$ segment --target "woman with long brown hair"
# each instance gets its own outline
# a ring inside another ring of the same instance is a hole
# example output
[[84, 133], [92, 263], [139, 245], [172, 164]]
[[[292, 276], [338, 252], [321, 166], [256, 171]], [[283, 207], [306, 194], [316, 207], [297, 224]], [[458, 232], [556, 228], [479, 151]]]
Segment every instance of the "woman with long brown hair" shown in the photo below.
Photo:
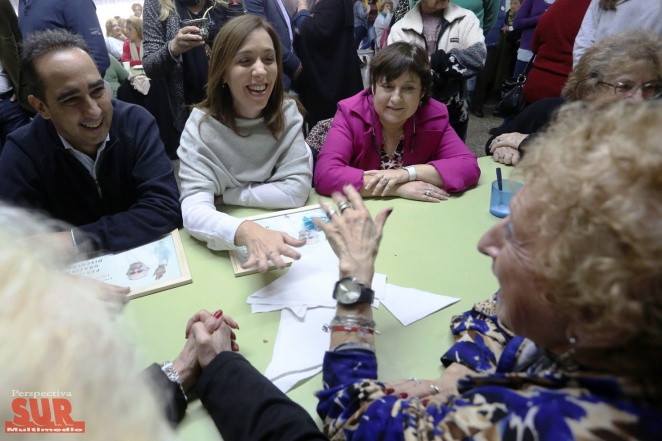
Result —
[[219, 32], [212, 49], [206, 99], [193, 109], [182, 134], [178, 155], [181, 160], [180, 177], [184, 226], [191, 235], [206, 242], [212, 250], [226, 250], [245, 245], [248, 253], [245, 269], [257, 265], [260, 271], [267, 271], [269, 261], [280, 267], [285, 266], [281, 255], [297, 259], [300, 255], [289, 246], [302, 246], [306, 242], [277, 231], [266, 229], [256, 223], [236, 218], [216, 210], [215, 205], [236, 205], [276, 209], [299, 207], [305, 204], [311, 187], [312, 173], [312, 157], [302, 135], [303, 117], [295, 100], [285, 96], [283, 89], [282, 48], [277, 33], [269, 23], [256, 15], [246, 15], [229, 21]]

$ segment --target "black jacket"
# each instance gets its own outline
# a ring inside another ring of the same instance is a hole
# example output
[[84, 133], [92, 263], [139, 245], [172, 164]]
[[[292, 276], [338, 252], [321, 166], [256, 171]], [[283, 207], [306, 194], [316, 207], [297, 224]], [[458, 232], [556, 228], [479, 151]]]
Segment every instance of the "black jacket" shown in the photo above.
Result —
[[[304, 409], [285, 395], [238, 353], [222, 352], [205, 369], [198, 380], [195, 389], [196, 394], [209, 413], [225, 441], [321, 441], [327, 439], [320, 431], [311, 417]], [[153, 364], [146, 371], [155, 387], [159, 400], [163, 405], [168, 419], [173, 423], [178, 423], [183, 417], [188, 404], [176, 383], [170, 382], [157, 364]]]

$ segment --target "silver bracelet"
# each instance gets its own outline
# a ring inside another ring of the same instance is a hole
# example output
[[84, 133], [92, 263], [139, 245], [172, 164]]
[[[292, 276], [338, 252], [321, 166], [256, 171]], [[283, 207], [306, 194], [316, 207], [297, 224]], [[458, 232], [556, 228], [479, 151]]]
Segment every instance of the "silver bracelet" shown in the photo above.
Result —
[[70, 232], [71, 232], [71, 236], [72, 242], [77, 254], [81, 252], [80, 251], [77, 244], [74, 232], [74, 231], [73, 227]]
[[170, 381], [176, 383], [179, 387], [183, 394], [186, 400], [188, 401], [187, 396], [181, 383], [179, 374], [170, 361], [166, 361], [161, 365], [161, 369], [165, 374]]
[[337, 326], [356, 326], [371, 329], [375, 330], [376, 324], [373, 320], [368, 320], [364, 317], [353, 315], [344, 315], [342, 316], [335, 316], [329, 324], [330, 327]]
[[370, 352], [375, 353], [375, 346], [368, 343], [360, 342], [344, 342], [330, 349], [330, 352], [336, 352], [354, 350], [365, 350]]

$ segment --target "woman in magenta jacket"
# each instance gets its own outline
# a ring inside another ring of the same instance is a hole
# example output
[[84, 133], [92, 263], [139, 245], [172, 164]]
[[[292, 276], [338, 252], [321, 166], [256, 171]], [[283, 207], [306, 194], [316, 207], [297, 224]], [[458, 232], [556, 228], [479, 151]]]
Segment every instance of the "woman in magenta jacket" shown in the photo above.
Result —
[[341, 190], [344, 184], [351, 183], [364, 197], [394, 196], [430, 202], [446, 200], [450, 193], [462, 191], [478, 182], [480, 171], [475, 157], [450, 126], [446, 106], [429, 98], [431, 79], [429, 60], [425, 49], [405, 42], [396, 42], [381, 50], [371, 61], [370, 74], [371, 87], [348, 99], [341, 101], [318, 157], [315, 173], [315, 185], [318, 192], [324, 195]]

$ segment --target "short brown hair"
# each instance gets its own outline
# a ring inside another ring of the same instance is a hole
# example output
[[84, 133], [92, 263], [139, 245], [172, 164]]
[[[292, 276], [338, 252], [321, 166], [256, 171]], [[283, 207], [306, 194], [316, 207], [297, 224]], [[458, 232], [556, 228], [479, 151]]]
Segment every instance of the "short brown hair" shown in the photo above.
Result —
[[429, 98], [432, 81], [431, 69], [429, 59], [426, 50], [417, 45], [402, 41], [398, 41], [390, 44], [378, 52], [372, 59], [370, 63], [370, 84], [374, 88], [379, 80], [392, 81], [408, 71], [420, 78], [423, 94], [423, 102]]
[[224, 85], [223, 77], [234, 61], [234, 57], [250, 33], [258, 29], [264, 29], [271, 37], [276, 55], [277, 69], [277, 77], [270, 97], [262, 113], [266, 124], [275, 138], [279, 136], [284, 127], [284, 118], [281, 110], [283, 105], [284, 93], [282, 59], [282, 47], [278, 35], [272, 26], [267, 21], [256, 15], [247, 14], [232, 19], [223, 26], [214, 40], [209, 65], [208, 83], [206, 87], [207, 98], [197, 106], [206, 113], [214, 117], [240, 135], [237, 126], [233, 98], [229, 88]]

